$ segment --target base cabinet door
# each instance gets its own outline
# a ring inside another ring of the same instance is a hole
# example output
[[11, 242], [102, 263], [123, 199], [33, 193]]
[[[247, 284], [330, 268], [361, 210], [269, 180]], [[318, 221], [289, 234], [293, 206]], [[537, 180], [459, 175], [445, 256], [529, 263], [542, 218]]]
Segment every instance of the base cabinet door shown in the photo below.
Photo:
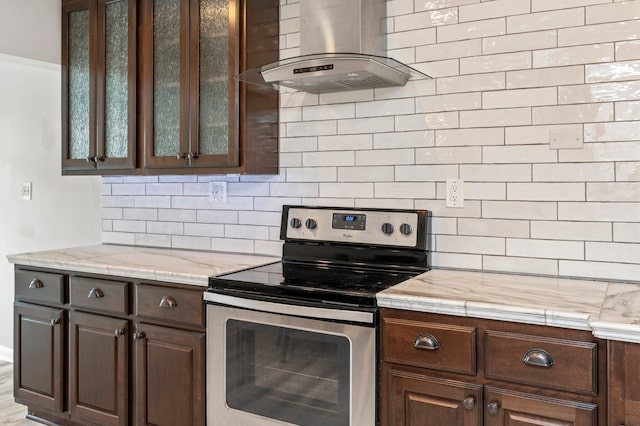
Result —
[[63, 413], [64, 409], [64, 345], [65, 328], [64, 311], [60, 309], [46, 307], [17, 302], [14, 306], [14, 394], [16, 401], [26, 405], [34, 405], [55, 413]]
[[69, 405], [72, 420], [83, 423], [90, 422], [106, 425], [128, 425], [129, 399], [129, 353], [128, 320], [77, 312], [71, 312], [69, 329], [70, 365]]
[[551, 398], [494, 388], [486, 387], [485, 392], [485, 403], [484, 426], [491, 426], [535, 426], [546, 425], [544, 426], [597, 426], [597, 406], [593, 404], [570, 401]]
[[383, 423], [389, 426], [441, 426], [445, 425], [458, 426], [482, 426], [482, 386], [474, 384], [420, 375], [392, 369], [388, 373], [386, 381], [389, 387], [389, 400], [387, 405], [390, 409]]
[[205, 426], [205, 406], [204, 402], [205, 390], [204, 364], [205, 334], [201, 332], [195, 332], [145, 324], [137, 324], [134, 336], [134, 342], [136, 410], [136, 425], [146, 425], [165, 426], [181, 425]]

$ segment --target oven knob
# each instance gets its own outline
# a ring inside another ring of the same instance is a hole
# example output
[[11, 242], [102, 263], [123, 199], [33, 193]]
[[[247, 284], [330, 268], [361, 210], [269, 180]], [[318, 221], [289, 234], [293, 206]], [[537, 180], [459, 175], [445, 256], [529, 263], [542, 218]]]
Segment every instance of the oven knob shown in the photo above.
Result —
[[301, 227], [302, 224], [300, 219], [296, 218], [292, 218], [290, 222], [290, 226], [293, 228], [297, 229]]
[[317, 226], [317, 222], [313, 219], [310, 218], [306, 220], [305, 224], [306, 228], [311, 230], [316, 228]]
[[404, 235], [410, 235], [413, 231], [412, 226], [406, 223], [403, 223], [400, 227], [400, 232]]
[[382, 226], [382, 232], [387, 235], [389, 235], [393, 233], [394, 232], [394, 228], [392, 224], [388, 223], [384, 223]]

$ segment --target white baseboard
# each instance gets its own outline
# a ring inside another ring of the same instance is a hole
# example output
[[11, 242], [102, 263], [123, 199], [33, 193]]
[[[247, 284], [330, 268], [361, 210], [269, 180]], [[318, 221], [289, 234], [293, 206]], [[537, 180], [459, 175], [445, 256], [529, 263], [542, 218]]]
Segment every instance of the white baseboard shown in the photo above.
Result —
[[9, 362], [13, 363], [13, 349], [8, 347], [2, 346], [0, 346], [0, 360], [2, 361]]

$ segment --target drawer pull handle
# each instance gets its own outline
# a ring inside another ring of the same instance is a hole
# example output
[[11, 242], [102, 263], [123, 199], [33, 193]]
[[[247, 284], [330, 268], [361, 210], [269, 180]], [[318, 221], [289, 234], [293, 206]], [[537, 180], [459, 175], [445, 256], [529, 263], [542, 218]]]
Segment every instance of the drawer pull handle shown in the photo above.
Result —
[[555, 363], [553, 359], [549, 353], [544, 350], [540, 349], [531, 349], [525, 353], [523, 358], [523, 362], [528, 365], [539, 367], [547, 368], [551, 368]]
[[162, 308], [174, 308], [178, 305], [176, 301], [173, 297], [169, 296], [163, 296], [160, 302], [159, 307]]
[[416, 337], [414, 341], [414, 348], [424, 350], [434, 351], [440, 348], [440, 344], [436, 338], [436, 337], [430, 334], [423, 334]]
[[470, 410], [474, 409], [476, 405], [476, 401], [475, 397], [471, 396], [466, 398], [465, 398], [463, 402], [463, 406], [466, 410]]
[[117, 328], [119, 329], [115, 329], [114, 334], [117, 337], [119, 337], [125, 334], [126, 330], [123, 328]]
[[44, 283], [39, 279], [38, 278], [34, 278], [30, 283], [28, 288], [33, 289], [37, 289], [42, 288], [44, 287]]
[[104, 292], [99, 288], [92, 288], [89, 293], [88, 296], [88, 298], [103, 298], [104, 296]]
[[494, 416], [498, 414], [500, 409], [500, 406], [498, 402], [496, 401], [492, 401], [488, 404], [487, 405], [487, 411], [489, 414]]

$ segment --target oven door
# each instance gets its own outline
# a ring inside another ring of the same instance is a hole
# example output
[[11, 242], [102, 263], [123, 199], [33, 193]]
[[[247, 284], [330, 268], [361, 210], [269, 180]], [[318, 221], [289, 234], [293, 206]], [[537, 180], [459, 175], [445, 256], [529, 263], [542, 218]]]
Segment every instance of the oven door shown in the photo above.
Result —
[[[207, 308], [207, 416], [209, 425], [242, 426], [260, 425], [349, 426], [375, 425], [376, 412], [375, 335], [373, 321], [368, 325], [347, 324], [305, 317], [309, 315], [325, 316], [315, 308], [306, 308], [295, 305], [277, 304], [214, 294], [217, 304], [224, 299], [225, 305], [208, 303]], [[321, 309], [342, 316], [349, 311]], [[277, 312], [281, 310], [288, 313], [296, 312], [296, 316]]]

